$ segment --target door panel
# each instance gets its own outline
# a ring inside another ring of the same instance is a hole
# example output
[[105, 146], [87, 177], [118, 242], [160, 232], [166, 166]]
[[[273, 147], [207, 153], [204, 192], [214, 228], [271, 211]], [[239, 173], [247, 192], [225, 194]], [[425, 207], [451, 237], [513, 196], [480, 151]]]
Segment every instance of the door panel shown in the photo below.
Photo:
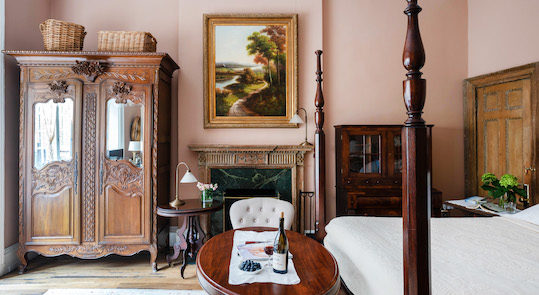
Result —
[[29, 226], [25, 231], [27, 244], [78, 244], [80, 240], [80, 171], [81, 113], [82, 84], [77, 80], [62, 80], [49, 83], [37, 83], [28, 85], [28, 96], [27, 101], [30, 106], [26, 118], [28, 127], [25, 136], [30, 148], [26, 149], [26, 156], [30, 163], [26, 167], [27, 182], [26, 187], [31, 188], [25, 192], [25, 213], [26, 222]]
[[150, 128], [146, 118], [151, 118], [151, 87], [134, 84], [129, 84], [112, 80], [107, 80], [101, 83], [100, 119], [102, 123], [100, 127], [101, 144], [100, 151], [100, 196], [98, 201], [99, 215], [99, 243], [150, 243], [151, 205], [151, 180], [150, 173], [151, 161]]
[[[521, 183], [531, 184], [531, 173], [526, 174], [525, 167], [532, 167], [532, 140], [531, 111], [530, 79], [525, 79], [477, 88], [477, 171], [478, 178], [485, 173], [490, 172], [499, 177], [507, 173], [515, 175]], [[480, 188], [481, 183], [479, 180], [477, 189], [479, 195], [486, 196], [486, 192]]]

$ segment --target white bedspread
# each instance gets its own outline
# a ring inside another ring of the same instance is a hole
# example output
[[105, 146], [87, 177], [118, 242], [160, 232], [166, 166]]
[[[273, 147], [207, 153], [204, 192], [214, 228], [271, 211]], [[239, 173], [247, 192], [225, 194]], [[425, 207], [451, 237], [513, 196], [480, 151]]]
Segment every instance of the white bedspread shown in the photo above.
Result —
[[[500, 217], [490, 218], [431, 218], [431, 266], [432, 294], [471, 294], [475, 295], [488, 294], [539, 294], [539, 226], [522, 221]], [[350, 290], [357, 295], [386, 294], [403, 294], [402, 237], [402, 219], [387, 217], [340, 217], [332, 220], [326, 227], [327, 234], [324, 243], [337, 260], [342, 278]]]

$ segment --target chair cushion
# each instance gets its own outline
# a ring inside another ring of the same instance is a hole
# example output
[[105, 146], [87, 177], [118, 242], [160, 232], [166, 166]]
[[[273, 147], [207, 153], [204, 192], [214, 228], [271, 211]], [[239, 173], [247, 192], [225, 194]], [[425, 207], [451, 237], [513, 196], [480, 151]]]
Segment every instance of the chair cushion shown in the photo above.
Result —
[[289, 202], [271, 198], [250, 198], [248, 199], [238, 201], [232, 204], [229, 211], [230, 215], [231, 223], [234, 229], [248, 227], [254, 227], [258, 226], [263, 227], [270, 227], [279, 228], [279, 220], [281, 212], [284, 212], [284, 228], [290, 230], [294, 217], [294, 206]]

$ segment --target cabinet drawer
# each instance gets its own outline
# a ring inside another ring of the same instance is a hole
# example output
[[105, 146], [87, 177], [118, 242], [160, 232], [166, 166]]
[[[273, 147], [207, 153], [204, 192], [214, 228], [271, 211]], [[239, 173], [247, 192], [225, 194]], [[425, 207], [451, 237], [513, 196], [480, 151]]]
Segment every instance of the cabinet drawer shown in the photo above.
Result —
[[374, 177], [372, 178], [345, 178], [343, 183], [346, 187], [346, 185], [359, 186], [382, 186], [389, 187], [393, 186], [396, 187], [400, 187], [402, 183], [402, 179], [400, 178], [380, 178]]
[[373, 208], [400, 208], [402, 205], [400, 197], [391, 196], [387, 197], [380, 197], [378, 196], [370, 197], [354, 195], [349, 195], [348, 200], [347, 209]]
[[401, 212], [402, 212], [401, 208], [362, 208], [360, 209], [349, 209], [346, 211], [346, 215], [372, 216], [401, 216]]

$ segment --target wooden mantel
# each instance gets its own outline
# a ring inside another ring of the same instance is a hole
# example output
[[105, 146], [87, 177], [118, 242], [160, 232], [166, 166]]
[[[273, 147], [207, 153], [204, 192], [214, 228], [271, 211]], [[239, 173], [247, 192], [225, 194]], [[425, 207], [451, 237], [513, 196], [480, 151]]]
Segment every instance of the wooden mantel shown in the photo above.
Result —
[[[304, 154], [313, 150], [313, 146], [291, 145], [233, 145], [211, 144], [194, 144], [189, 146], [190, 150], [198, 153], [198, 162], [206, 182], [211, 182], [211, 169], [226, 168], [243, 168], [276, 169], [290, 169], [292, 176], [292, 203], [296, 210], [296, 217], [300, 216], [298, 201], [299, 192], [304, 190]], [[296, 218], [293, 228], [300, 231], [298, 218]]]

